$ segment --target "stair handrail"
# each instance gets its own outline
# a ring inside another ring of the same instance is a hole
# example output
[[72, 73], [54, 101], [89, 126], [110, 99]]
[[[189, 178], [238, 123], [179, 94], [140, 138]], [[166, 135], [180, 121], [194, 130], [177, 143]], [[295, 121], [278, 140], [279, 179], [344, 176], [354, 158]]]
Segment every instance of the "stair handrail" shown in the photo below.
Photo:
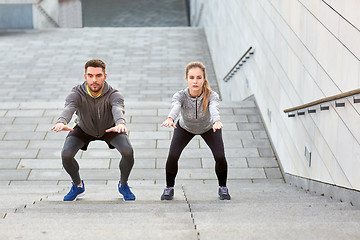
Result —
[[337, 100], [355, 95], [360, 94], [360, 88], [338, 94], [328, 97], [323, 98], [301, 105], [290, 108], [284, 110], [284, 113], [287, 113], [292, 112], [306, 108], [307, 108], [324, 103], [326, 103], [332, 101]]
[[41, 5], [41, 2], [42, 4], [43, 0], [38, 0], [35, 4], [38, 10], [43, 16], [47, 18], [47, 20], [57, 28], [60, 28], [60, 26], [48, 13]]
[[[222, 80], [226, 82], [230, 80], [230, 79], [237, 70], [238, 69], [239, 69], [246, 60], [248, 57], [249, 59], [249, 54], [253, 54], [254, 52], [253, 47], [250, 46], [249, 48], [241, 57], [231, 69]], [[246, 59], [244, 59], [245, 57]]]

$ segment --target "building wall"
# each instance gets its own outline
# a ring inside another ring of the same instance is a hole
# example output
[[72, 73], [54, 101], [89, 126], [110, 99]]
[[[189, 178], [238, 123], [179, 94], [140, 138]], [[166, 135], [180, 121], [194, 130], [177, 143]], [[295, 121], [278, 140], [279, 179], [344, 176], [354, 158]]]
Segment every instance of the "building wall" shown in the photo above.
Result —
[[[289, 118], [282, 110], [319, 99], [359, 88], [360, 82], [360, 13], [360, 0], [240, 0], [191, 0], [190, 4], [192, 25], [204, 27], [221, 93], [223, 100], [239, 101], [254, 94], [268, 130], [273, 144], [285, 173], [291, 175], [352, 189], [360, 190], [360, 121], [360, 104], [354, 104], [352, 97], [344, 99], [345, 107], [335, 109], [335, 102], [330, 102], [328, 111], [322, 111], [316, 106], [317, 113]], [[256, 51], [239, 70], [230, 81], [224, 83], [223, 78], [227, 73], [251, 45]], [[305, 156], [305, 147], [311, 154], [311, 162]]]
[[30, 3], [21, 3], [11, 4], [0, 2], [0, 29], [10, 28], [17, 29], [26, 29], [33, 28], [33, 21], [32, 4]]
[[61, 28], [79, 28], [83, 27], [82, 14], [82, 1], [80, 0], [59, 0], [59, 15], [58, 22]]
[[62, 27], [63, 28], [75, 28], [82, 27], [82, 19], [81, 0], [4, 0], [0, 0], [0, 29], [29, 29], [33, 28], [37, 29]]

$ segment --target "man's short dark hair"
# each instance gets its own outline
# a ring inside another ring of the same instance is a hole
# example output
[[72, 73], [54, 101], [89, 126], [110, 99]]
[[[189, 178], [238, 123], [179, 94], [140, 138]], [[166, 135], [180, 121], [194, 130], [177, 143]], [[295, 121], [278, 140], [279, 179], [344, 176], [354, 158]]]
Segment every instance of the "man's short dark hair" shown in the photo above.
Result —
[[88, 67], [101, 67], [104, 73], [105, 73], [106, 67], [106, 65], [102, 60], [98, 59], [92, 59], [88, 61], [87, 61], [85, 65], [85, 72], [86, 72]]

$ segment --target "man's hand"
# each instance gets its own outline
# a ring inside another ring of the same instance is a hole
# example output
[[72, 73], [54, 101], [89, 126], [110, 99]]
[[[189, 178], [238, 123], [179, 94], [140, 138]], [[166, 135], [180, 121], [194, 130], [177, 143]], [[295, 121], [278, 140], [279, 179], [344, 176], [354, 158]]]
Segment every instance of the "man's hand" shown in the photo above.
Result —
[[213, 126], [212, 128], [214, 132], [219, 129], [223, 128], [223, 125], [220, 121], [216, 121], [213, 125]]
[[113, 127], [106, 130], [106, 132], [116, 132], [120, 133], [122, 132], [127, 133], [127, 129], [124, 123], [121, 123]]
[[63, 123], [59, 122], [60, 123], [57, 123], [50, 129], [56, 132], [65, 131], [73, 131], [73, 128], [69, 128], [68, 126]]
[[166, 119], [161, 125], [161, 127], [165, 126], [166, 127], [172, 127], [177, 128], [174, 123], [174, 120], [173, 119], [169, 117], [169, 118]]

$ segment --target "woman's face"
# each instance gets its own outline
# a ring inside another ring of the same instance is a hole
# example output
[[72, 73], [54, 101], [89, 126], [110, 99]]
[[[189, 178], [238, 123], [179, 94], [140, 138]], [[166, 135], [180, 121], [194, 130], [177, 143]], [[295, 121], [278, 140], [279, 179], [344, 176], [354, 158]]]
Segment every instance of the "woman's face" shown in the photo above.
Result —
[[198, 67], [193, 67], [195, 68], [191, 68], [188, 72], [188, 75], [186, 79], [187, 82], [189, 87], [192, 92], [199, 92], [201, 93], [203, 85], [205, 80], [203, 71], [202, 69]]

